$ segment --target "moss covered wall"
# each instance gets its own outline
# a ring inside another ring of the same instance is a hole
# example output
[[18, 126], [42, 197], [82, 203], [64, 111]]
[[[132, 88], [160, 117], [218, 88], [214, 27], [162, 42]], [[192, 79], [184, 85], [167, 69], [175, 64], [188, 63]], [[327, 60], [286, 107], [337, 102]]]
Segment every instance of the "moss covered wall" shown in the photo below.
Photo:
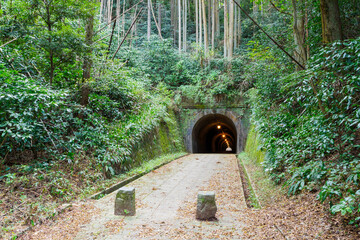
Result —
[[264, 161], [265, 157], [265, 152], [262, 148], [261, 150], [261, 144], [259, 134], [257, 133], [254, 125], [251, 125], [247, 138], [245, 149], [245, 151], [249, 156], [251, 158], [255, 160], [257, 161], [255, 162], [261, 163]]
[[132, 167], [137, 166], [144, 162], [155, 158], [165, 154], [177, 152], [185, 151], [184, 145], [178, 122], [177, 121], [173, 110], [169, 110], [168, 116], [163, 119], [157, 128], [153, 129], [151, 133], [146, 135], [142, 139], [133, 149], [131, 156], [133, 163]]

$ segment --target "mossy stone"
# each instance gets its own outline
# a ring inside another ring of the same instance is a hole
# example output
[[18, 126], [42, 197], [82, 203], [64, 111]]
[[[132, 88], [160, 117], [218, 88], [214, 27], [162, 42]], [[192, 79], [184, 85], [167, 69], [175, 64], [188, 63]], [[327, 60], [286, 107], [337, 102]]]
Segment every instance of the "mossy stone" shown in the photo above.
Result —
[[122, 187], [124, 188], [120, 188], [116, 195], [115, 201], [115, 205], [114, 214], [117, 215], [134, 216], [136, 212], [135, 205], [135, 188], [131, 187]]
[[202, 191], [198, 193], [197, 205], [196, 218], [200, 220], [208, 220], [215, 219], [215, 215], [217, 211], [217, 208], [215, 200], [215, 193], [212, 191]]

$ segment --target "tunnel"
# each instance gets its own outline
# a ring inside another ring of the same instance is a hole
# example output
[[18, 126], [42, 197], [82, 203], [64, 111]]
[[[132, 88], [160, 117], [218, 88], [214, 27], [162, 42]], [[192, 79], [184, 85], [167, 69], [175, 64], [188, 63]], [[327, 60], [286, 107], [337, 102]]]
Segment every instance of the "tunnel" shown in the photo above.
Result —
[[192, 133], [192, 141], [193, 153], [237, 153], [237, 133], [236, 128], [232, 120], [224, 115], [218, 114], [209, 114], [199, 119], [194, 126]]

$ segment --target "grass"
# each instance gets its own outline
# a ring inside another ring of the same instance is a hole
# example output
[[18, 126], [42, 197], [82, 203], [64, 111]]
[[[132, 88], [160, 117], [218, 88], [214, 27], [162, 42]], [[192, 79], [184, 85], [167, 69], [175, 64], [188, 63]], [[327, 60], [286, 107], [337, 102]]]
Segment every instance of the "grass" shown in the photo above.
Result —
[[255, 206], [257, 197], [261, 206], [265, 207], [277, 202], [280, 199], [287, 193], [281, 186], [277, 185], [272, 181], [269, 178], [268, 174], [264, 171], [263, 166], [259, 162], [254, 159], [250, 158], [247, 153], [243, 152], [238, 155], [238, 157], [246, 170], [248, 177], [249, 181], [251, 182], [250, 187], [251, 192], [254, 192], [250, 196]]
[[251, 180], [249, 176], [242, 160], [243, 159], [238, 158], [239, 163], [240, 173], [244, 191], [245, 199], [246, 202], [248, 207], [259, 209], [261, 208], [261, 205], [256, 194], [252, 186], [252, 184]]

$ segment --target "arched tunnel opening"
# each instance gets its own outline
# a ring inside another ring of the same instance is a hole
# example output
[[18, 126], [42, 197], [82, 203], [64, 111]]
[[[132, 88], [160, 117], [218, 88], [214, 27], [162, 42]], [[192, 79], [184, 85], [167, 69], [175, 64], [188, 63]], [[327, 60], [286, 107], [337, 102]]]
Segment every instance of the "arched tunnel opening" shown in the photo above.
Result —
[[192, 134], [192, 141], [193, 153], [237, 153], [237, 133], [236, 128], [232, 120], [224, 115], [218, 114], [210, 114], [205, 116], [198, 120], [193, 129]]

